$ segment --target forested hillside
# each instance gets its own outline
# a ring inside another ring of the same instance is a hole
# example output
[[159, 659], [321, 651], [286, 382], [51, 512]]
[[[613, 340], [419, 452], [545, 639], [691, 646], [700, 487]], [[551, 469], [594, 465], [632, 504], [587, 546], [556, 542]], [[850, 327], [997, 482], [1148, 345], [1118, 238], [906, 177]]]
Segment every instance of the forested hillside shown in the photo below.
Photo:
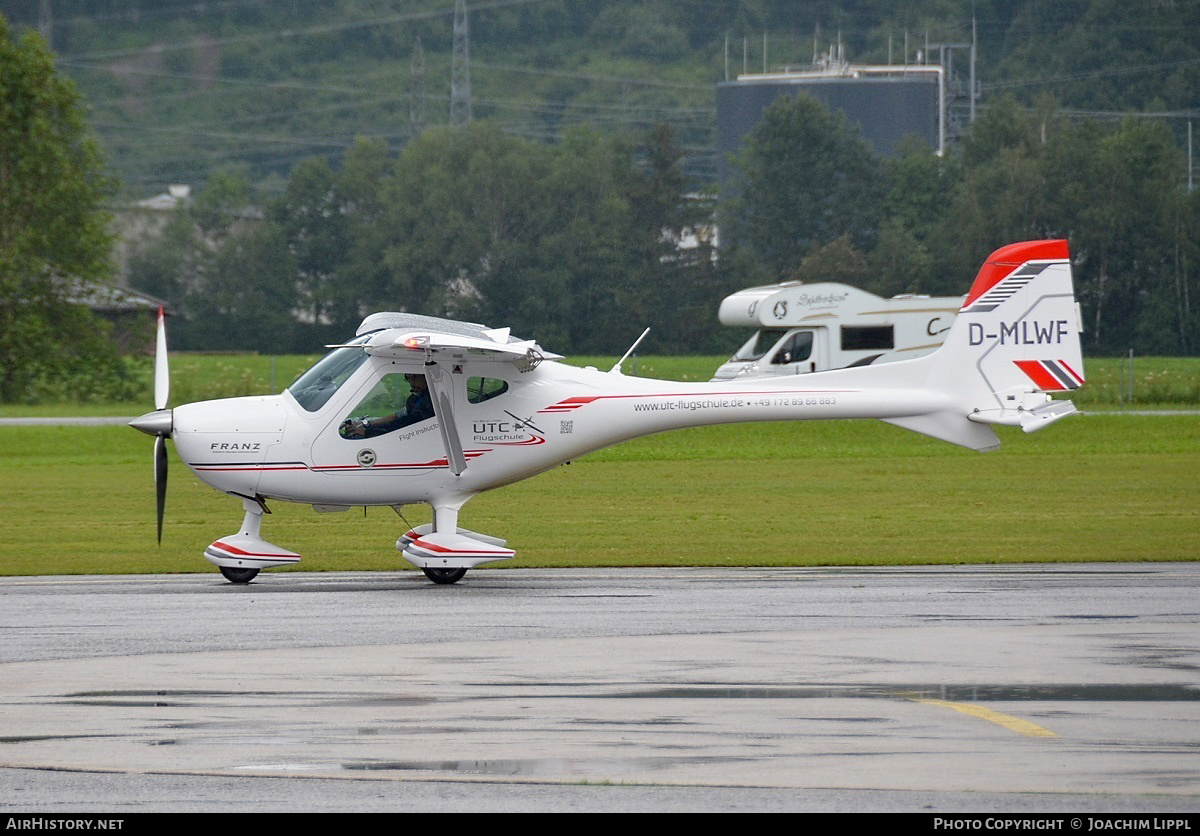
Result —
[[[454, 19], [453, 0], [45, 0], [41, 4], [0, 2], [9, 20], [47, 34], [60, 71], [77, 81], [124, 204], [164, 191], [169, 183], [191, 184], [196, 201], [153, 238], [138, 241], [129, 263], [129, 283], [172, 302], [178, 346], [302, 350], [345, 335], [365, 310], [388, 308], [474, 318], [536, 337], [557, 352], [619, 352], [647, 323], [653, 327], [649, 351], [720, 351], [731, 340], [714, 322], [721, 295], [752, 283], [791, 277], [843, 279], [882, 292], [962, 293], [986, 253], [1017, 238], [1063, 236], [1072, 242], [1089, 352], [1195, 353], [1199, 348], [1200, 202], [1188, 187], [1187, 131], [1200, 89], [1200, 1], [1017, 0], [785, 2], [781, 0], [482, 0], [468, 4], [471, 129], [449, 128]], [[715, 86], [738, 72], [806, 65], [837, 42], [852, 63], [917, 63], [936, 44], [972, 42], [978, 42], [979, 118], [946, 158], [914, 145], [892, 160], [877, 158], [838, 118], [813, 111], [763, 124], [738, 165], [763, 187], [719, 212], [732, 244], [714, 256]], [[838, 182], [836, 212], [812, 213], [830, 200], [832, 180]]]
[[[496, 121], [508, 134], [554, 141], [573, 123], [641, 133], [661, 121], [672, 124], [688, 154], [688, 170], [703, 178], [713, 176], [714, 84], [746, 66], [753, 72], [805, 64], [839, 40], [852, 63], [916, 62], [929, 44], [971, 42], [973, 21], [979, 45], [977, 71], [984, 103], [1007, 91], [1029, 105], [1048, 95], [1066, 110], [1101, 114], [1178, 112], [1196, 108], [1200, 79], [1200, 4], [1193, 0], [923, 0], [903, 3], [873, 0], [471, 0], [468, 13], [473, 118]], [[243, 165], [254, 182], [278, 189], [295, 163], [310, 155], [339, 159], [357, 136], [383, 137], [397, 151], [424, 126], [446, 125], [449, 117], [454, 0], [92, 0], [3, 0], [0, 9], [15, 24], [42, 28], [64, 72], [77, 80], [92, 110], [92, 124], [129, 197], [159, 193], [170, 181], [202, 185], [215, 167]], [[1184, 121], [1168, 120], [1180, 137]]]

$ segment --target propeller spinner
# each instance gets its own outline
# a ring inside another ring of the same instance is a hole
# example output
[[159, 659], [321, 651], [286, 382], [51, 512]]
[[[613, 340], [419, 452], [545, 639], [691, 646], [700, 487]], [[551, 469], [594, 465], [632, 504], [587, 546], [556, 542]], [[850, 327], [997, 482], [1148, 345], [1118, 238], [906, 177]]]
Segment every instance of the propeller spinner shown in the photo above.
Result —
[[167, 461], [166, 440], [173, 432], [173, 413], [167, 406], [169, 398], [169, 374], [164, 311], [161, 305], [158, 312], [154, 383], [155, 410], [129, 422], [129, 426], [156, 437], [154, 449], [154, 467], [157, 513], [157, 531], [158, 541], [161, 545], [166, 493], [168, 465]]

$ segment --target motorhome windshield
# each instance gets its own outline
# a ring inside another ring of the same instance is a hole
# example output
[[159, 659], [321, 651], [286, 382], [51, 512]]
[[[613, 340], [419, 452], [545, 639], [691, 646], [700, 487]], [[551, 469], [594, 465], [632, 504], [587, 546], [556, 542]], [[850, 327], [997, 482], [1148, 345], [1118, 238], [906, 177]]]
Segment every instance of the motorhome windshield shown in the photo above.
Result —
[[763, 357], [778, 341], [786, 333], [786, 329], [763, 329], [756, 332], [732, 357], [730, 361], [741, 362], [749, 362], [757, 360]]
[[368, 356], [361, 346], [367, 342], [368, 337], [364, 336], [347, 345], [337, 348], [327, 354], [298, 378], [287, 390], [307, 412], [317, 412], [348, 378], [364, 363]]

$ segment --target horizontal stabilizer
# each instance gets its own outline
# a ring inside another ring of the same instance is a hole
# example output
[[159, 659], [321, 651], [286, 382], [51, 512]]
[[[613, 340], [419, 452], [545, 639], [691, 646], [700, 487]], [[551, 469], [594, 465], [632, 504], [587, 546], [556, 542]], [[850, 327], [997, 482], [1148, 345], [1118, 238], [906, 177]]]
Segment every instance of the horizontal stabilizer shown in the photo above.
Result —
[[977, 422], [1021, 427], [1024, 432], [1031, 433], [1077, 411], [1071, 401], [1051, 401], [1032, 409], [1010, 410], [1006, 409], [982, 410], [969, 415], [970, 420]]

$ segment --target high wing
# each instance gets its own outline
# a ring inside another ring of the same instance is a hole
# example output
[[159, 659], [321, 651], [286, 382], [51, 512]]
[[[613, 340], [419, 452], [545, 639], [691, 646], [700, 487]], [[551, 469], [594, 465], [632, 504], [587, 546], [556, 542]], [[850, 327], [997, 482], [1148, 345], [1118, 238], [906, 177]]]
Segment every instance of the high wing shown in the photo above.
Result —
[[532, 340], [522, 340], [512, 337], [509, 328], [492, 329], [482, 325], [407, 313], [384, 312], [368, 316], [358, 328], [358, 335], [371, 334], [364, 348], [367, 354], [412, 362], [415, 371], [423, 372], [429, 387], [449, 468], [457, 476], [467, 468], [467, 461], [459, 434], [451, 374], [462, 374], [465, 366], [492, 363], [508, 363], [521, 373], [530, 372], [545, 359], [562, 359], [561, 355], [545, 351]]
[[408, 313], [383, 312], [371, 315], [364, 320], [358, 331], [359, 335], [373, 333], [365, 348], [368, 354], [404, 359], [422, 359], [425, 364], [475, 360], [509, 362], [520, 372], [530, 371], [544, 359], [562, 359], [561, 355], [545, 351], [532, 340], [522, 340], [511, 336], [509, 328], [494, 329], [475, 323], [467, 323]]

